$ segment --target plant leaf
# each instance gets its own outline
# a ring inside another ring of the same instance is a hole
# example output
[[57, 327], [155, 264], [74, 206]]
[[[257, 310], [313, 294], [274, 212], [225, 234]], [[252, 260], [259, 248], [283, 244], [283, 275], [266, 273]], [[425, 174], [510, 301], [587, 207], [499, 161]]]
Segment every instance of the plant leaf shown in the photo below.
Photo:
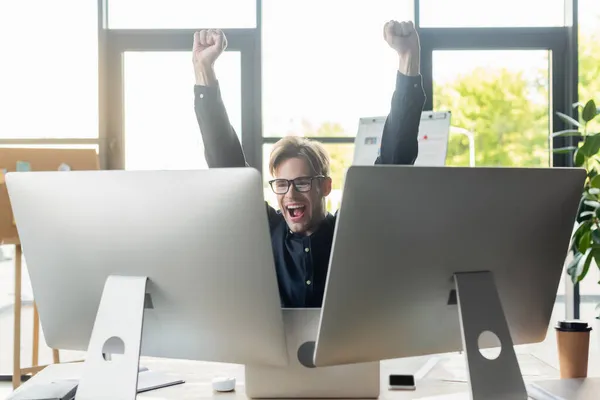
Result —
[[560, 137], [579, 136], [579, 137], [583, 136], [583, 134], [577, 130], [566, 129], [568, 130], [563, 130], [555, 132], [552, 135], [553, 139], [555, 137]]
[[597, 175], [591, 180], [590, 185], [594, 188], [600, 188], [600, 175]]
[[579, 216], [580, 220], [583, 220], [588, 219], [593, 215], [595, 215], [595, 212], [593, 211], [583, 211]]
[[584, 279], [588, 272], [593, 256], [592, 250], [590, 247], [583, 255], [579, 260], [576, 266], [574, 273], [577, 283]]
[[579, 151], [579, 149], [577, 149], [574, 154], [573, 161], [574, 159], [574, 165], [575, 167], [579, 167], [583, 166], [585, 162], [585, 158], [584, 154]]
[[556, 112], [557, 115], [564, 121], [570, 124], [579, 128], [581, 125], [578, 121], [571, 117], [561, 112]]
[[572, 260], [571, 261], [567, 267], [567, 272], [571, 278], [573, 284], [577, 284], [577, 277], [578, 279], [577, 271], [577, 267], [579, 263], [579, 262], [583, 257], [584, 256], [580, 253], [575, 253]]
[[593, 194], [588, 191], [585, 191], [583, 194], [583, 200], [598, 201], [598, 196], [597, 196]]
[[598, 111], [596, 106], [594, 100], [589, 100], [586, 104], [582, 112], [582, 119], [586, 122], [588, 122], [592, 120], [596, 117]]
[[592, 225], [592, 221], [588, 221], [581, 222], [579, 226], [576, 229], [572, 236], [573, 238], [577, 238], [578, 237], [590, 229]]
[[583, 202], [585, 203], [584, 204], [590, 207], [596, 208], [595, 209], [600, 207], [600, 202], [591, 200], [587, 200]]
[[592, 187], [588, 189], [588, 193], [595, 196], [599, 194], [600, 194], [600, 189], [595, 187]]
[[[593, 232], [592, 230], [592, 239], [594, 243], [600, 245], [600, 233], [598, 230], [594, 230]], [[598, 253], [595, 253], [595, 257], [600, 256], [600, 252], [596, 252]], [[600, 267], [600, 264], [598, 264], [599, 265]]]
[[592, 232], [590, 231], [586, 231], [580, 238], [577, 246], [578, 250], [582, 253], [586, 253], [591, 247], [592, 243], [591, 242], [591, 238]]
[[596, 155], [600, 149], [600, 135], [595, 135], [593, 136], [588, 136], [585, 140], [583, 145], [579, 149], [585, 156], [589, 158]]
[[570, 153], [575, 150], [577, 150], [577, 147], [573, 146], [567, 146], [569, 147], [555, 148], [553, 149], [553, 153], [558, 154], [566, 154]]

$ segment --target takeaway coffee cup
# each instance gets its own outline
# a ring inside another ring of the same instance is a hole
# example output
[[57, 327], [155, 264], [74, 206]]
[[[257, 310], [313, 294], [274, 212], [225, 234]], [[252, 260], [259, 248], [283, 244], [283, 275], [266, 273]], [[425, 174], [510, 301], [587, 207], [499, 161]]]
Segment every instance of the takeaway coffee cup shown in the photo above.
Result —
[[558, 349], [561, 379], [570, 378], [582, 378], [587, 377], [589, 349], [590, 334], [591, 328], [586, 322], [580, 321], [560, 321], [556, 327]]

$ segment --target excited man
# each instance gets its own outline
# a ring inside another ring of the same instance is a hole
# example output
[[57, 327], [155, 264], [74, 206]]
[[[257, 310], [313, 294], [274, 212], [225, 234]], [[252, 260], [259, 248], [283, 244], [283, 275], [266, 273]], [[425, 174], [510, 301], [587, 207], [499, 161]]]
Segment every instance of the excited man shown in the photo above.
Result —
[[[274, 179], [269, 182], [278, 199], [279, 211], [267, 205], [267, 211], [282, 307], [321, 307], [324, 293], [336, 217], [327, 212], [325, 198], [331, 192], [330, 163], [329, 155], [320, 143], [295, 136], [283, 137], [275, 145], [270, 156], [269, 170]], [[383, 36], [391, 48], [397, 52], [399, 59], [395, 90], [391, 102], [391, 109], [385, 123], [379, 156], [374, 164], [413, 165], [418, 153], [417, 138], [421, 114], [425, 99], [420, 72], [420, 48], [418, 35], [412, 22], [389, 21], [384, 25]], [[227, 46], [227, 39], [221, 30], [203, 30], [194, 34], [193, 59], [196, 80], [195, 91], [195, 110], [205, 148], [205, 156], [209, 167], [214, 168], [247, 166], [241, 145], [227, 115], [220, 93], [219, 84], [214, 71], [214, 63]]]

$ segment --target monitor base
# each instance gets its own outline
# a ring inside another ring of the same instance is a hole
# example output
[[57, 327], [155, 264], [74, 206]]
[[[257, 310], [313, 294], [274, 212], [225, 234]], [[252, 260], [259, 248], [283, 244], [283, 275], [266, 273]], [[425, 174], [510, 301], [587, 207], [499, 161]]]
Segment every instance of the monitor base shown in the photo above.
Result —
[[[120, 400], [136, 400], [140, 356], [147, 277], [119, 276], [110, 275], [106, 280], [90, 340], [82, 374], [76, 394], [75, 400], [99, 400], [103, 399]], [[113, 358], [105, 356], [105, 345], [118, 347], [122, 346], [123, 356]]]
[[[458, 273], [454, 275], [454, 279], [457, 291], [457, 299], [463, 345], [467, 366], [471, 398], [475, 400], [527, 400], [528, 398], [525, 385], [516, 356], [513, 343], [493, 276], [492, 272], [475, 272], [473, 273]], [[499, 356], [493, 360], [488, 359], [481, 354], [479, 345], [480, 335], [490, 332], [495, 334], [500, 342], [501, 348]]]

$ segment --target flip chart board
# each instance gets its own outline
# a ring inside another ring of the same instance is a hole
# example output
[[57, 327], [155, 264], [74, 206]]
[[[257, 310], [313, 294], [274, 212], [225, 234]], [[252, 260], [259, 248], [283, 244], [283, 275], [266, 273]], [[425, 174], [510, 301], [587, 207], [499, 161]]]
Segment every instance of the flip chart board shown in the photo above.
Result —
[[[448, 144], [448, 139], [450, 130], [451, 112], [448, 111], [440, 112], [427, 111], [422, 113], [418, 135], [419, 153], [415, 165], [426, 166], [445, 166]], [[373, 165], [379, 154], [382, 135], [386, 118], [384, 115], [379, 117], [368, 117], [360, 118], [358, 130], [355, 142], [355, 148], [353, 161], [353, 165]]]
[[15, 226], [7, 190], [3, 174], [10, 172], [43, 171], [57, 171], [82, 170], [99, 170], [99, 164], [98, 156], [95, 149], [72, 149], [50, 148], [24, 148], [0, 147], [0, 242], [18, 239], [18, 234]]

